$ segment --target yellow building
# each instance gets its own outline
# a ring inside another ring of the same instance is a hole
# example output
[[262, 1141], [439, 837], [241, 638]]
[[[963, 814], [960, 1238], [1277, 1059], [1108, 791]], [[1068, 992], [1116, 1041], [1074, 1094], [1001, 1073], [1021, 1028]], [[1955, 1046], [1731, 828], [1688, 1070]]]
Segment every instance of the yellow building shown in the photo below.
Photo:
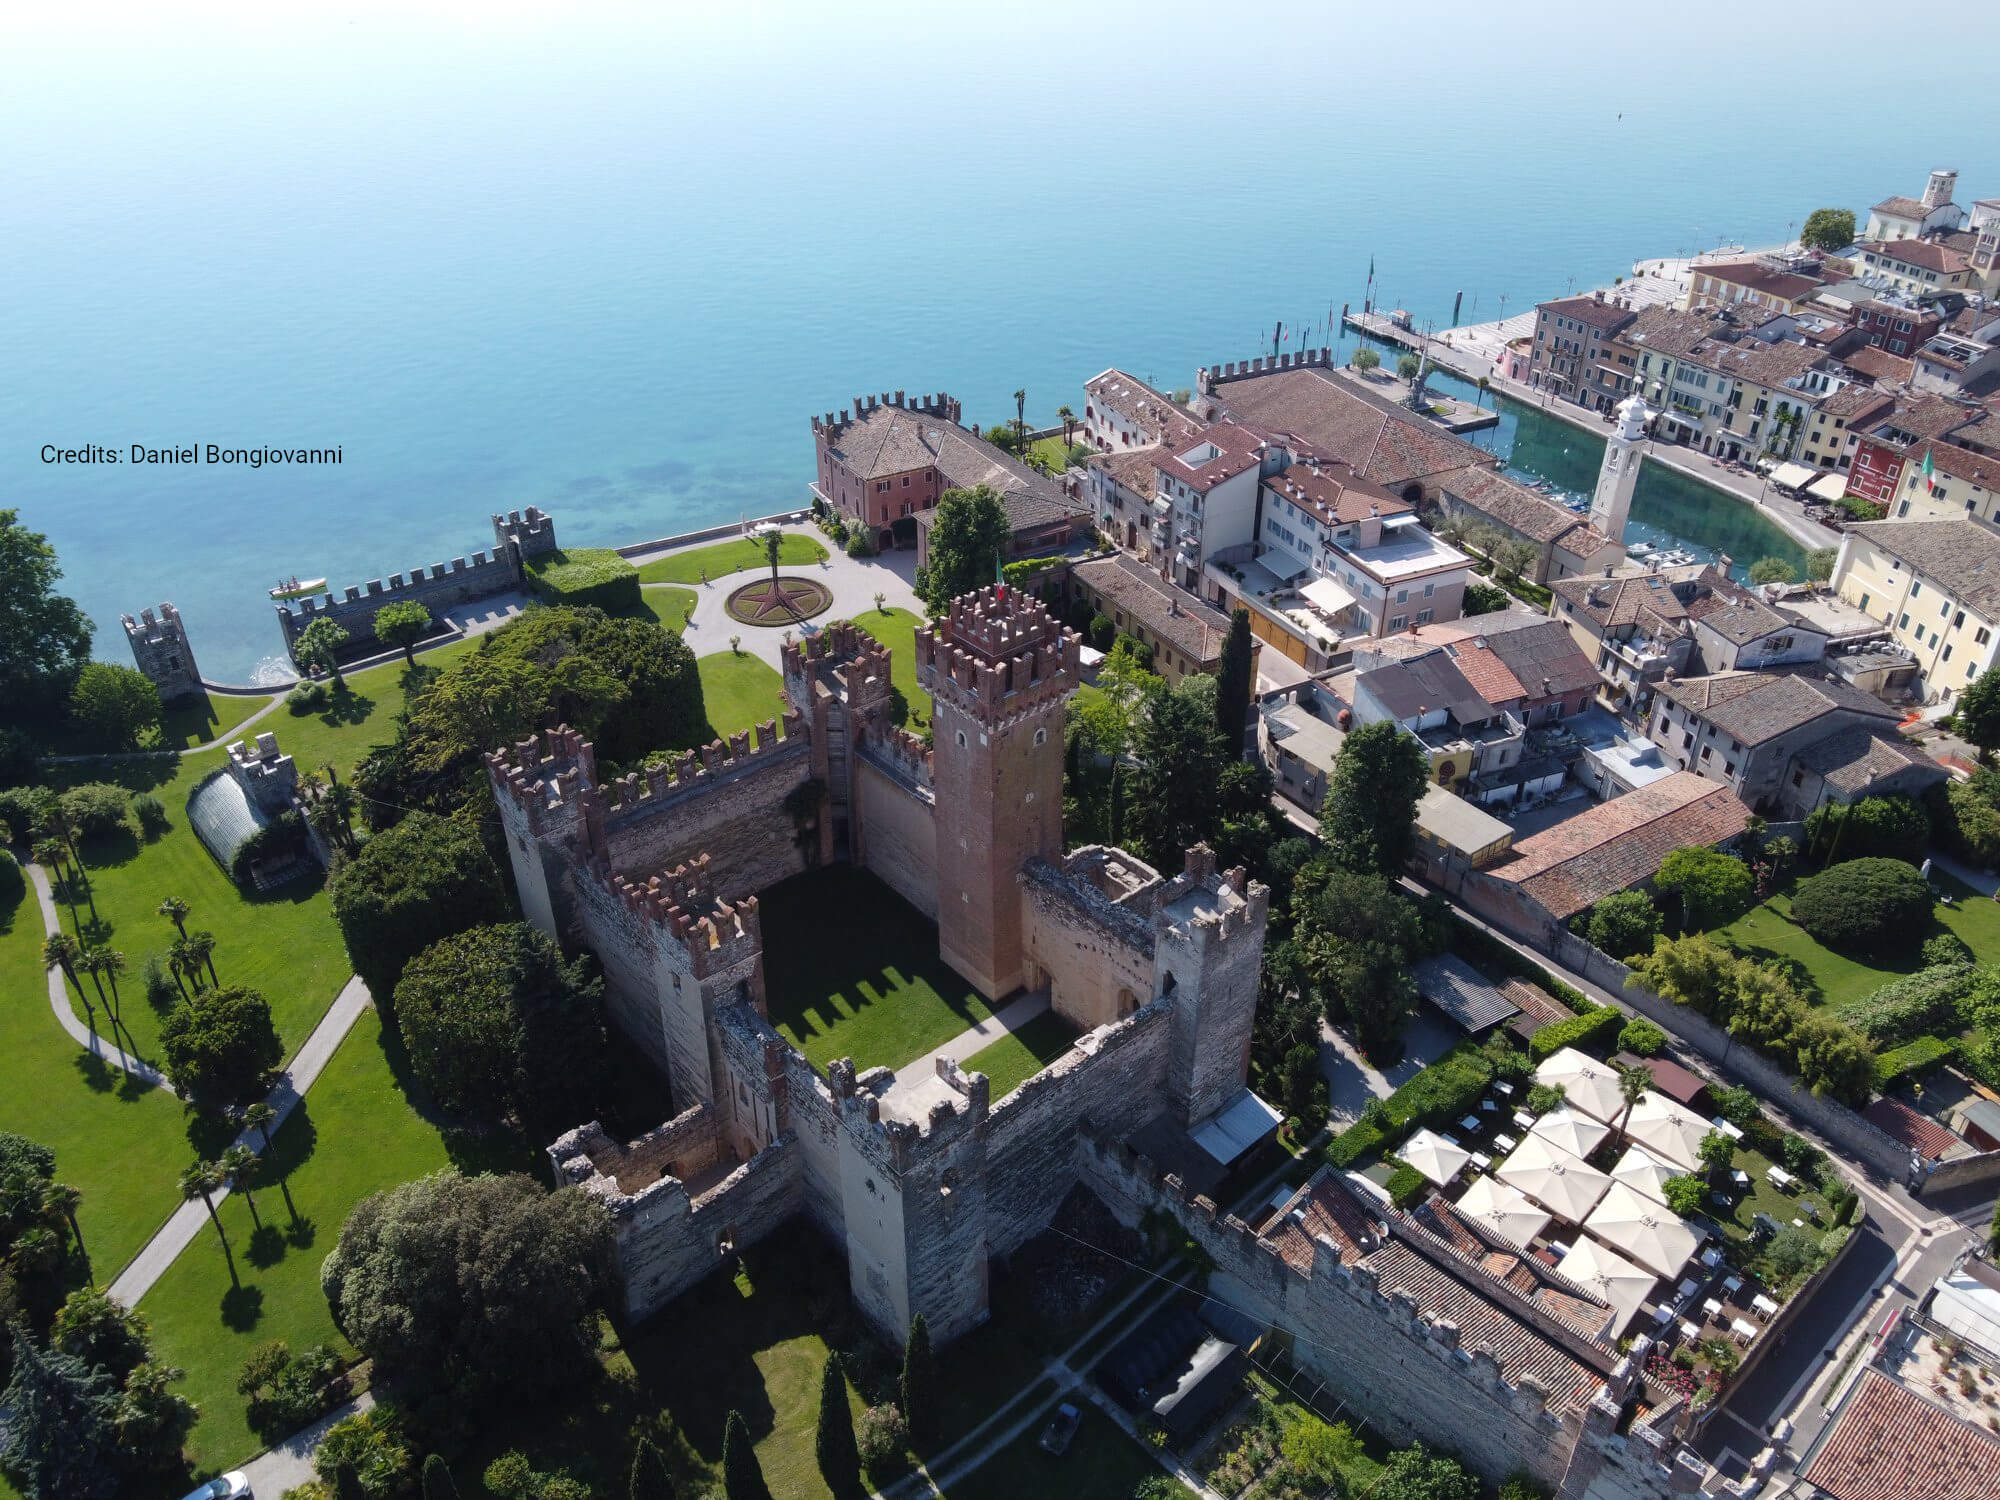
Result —
[[1888, 625], [1893, 639], [1913, 654], [1917, 667], [1915, 686], [1922, 703], [1948, 703], [1994, 661], [2000, 642], [2000, 531], [1979, 521], [1964, 519], [1879, 521], [1850, 527], [1844, 536], [1832, 583], [1840, 598]]
[[1945, 443], [1930, 443], [1911, 451], [1904, 461], [1890, 515], [1899, 520], [1954, 519], [1971, 516], [1990, 521], [1996, 520], [1996, 503], [2000, 501], [2000, 458], [1978, 454]]

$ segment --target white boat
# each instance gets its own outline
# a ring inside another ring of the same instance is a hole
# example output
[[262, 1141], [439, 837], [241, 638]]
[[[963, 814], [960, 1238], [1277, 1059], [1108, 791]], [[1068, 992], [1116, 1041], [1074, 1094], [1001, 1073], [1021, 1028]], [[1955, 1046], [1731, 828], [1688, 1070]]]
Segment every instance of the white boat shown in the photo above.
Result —
[[1656, 550], [1653, 544], [1641, 541], [1628, 545], [1627, 550], [1628, 556], [1635, 558], [1644, 558]]

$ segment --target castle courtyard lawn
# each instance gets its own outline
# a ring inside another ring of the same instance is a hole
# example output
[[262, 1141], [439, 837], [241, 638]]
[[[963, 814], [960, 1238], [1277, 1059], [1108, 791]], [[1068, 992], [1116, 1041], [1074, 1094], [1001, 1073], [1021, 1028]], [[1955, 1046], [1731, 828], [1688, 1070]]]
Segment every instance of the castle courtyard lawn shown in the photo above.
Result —
[[[638, 571], [642, 584], [664, 583], [693, 584], [716, 580], [740, 571], [768, 568], [769, 562], [762, 543], [753, 538], [743, 537], [670, 555], [642, 565]], [[809, 535], [787, 531], [782, 534], [779, 562], [781, 566], [813, 565], [827, 559], [826, 547]]]
[[989, 1080], [989, 1098], [995, 1104], [1069, 1050], [1078, 1035], [1076, 1027], [1051, 1010], [1039, 1015], [1020, 1028], [963, 1060], [963, 1069], [985, 1073]]
[[414, 1109], [400, 1090], [382, 1048], [380, 1019], [371, 1008], [361, 1016], [308, 1095], [276, 1134], [272, 1148], [308, 1233], [287, 1237], [288, 1214], [274, 1175], [255, 1191], [256, 1209], [266, 1228], [258, 1235], [241, 1194], [234, 1194], [219, 1207], [243, 1286], [233, 1290], [220, 1244], [208, 1223], [139, 1304], [153, 1325], [159, 1356], [189, 1371], [181, 1389], [203, 1409], [188, 1448], [199, 1472], [229, 1468], [264, 1445], [247, 1427], [244, 1399], [234, 1389], [241, 1366], [257, 1345], [282, 1337], [296, 1350], [321, 1341], [348, 1350], [335, 1329], [319, 1284], [319, 1270], [352, 1207], [365, 1195], [439, 1170], [451, 1164], [441, 1132]]
[[785, 707], [783, 678], [777, 670], [753, 654], [724, 651], [698, 658], [697, 665], [702, 685], [709, 726], [714, 737], [726, 740], [731, 734], [752, 729], [761, 722], [781, 720]]
[[94, 1281], [107, 1285], [179, 1204], [174, 1178], [194, 1155], [183, 1134], [181, 1105], [168, 1092], [144, 1087], [89, 1058], [59, 1026], [49, 1006], [39, 950], [45, 933], [31, 891], [0, 905], [0, 1128], [42, 1143], [56, 1152], [56, 1177], [83, 1194], [78, 1218]]
[[[1078, 1391], [1065, 1398], [1081, 1410], [1081, 1421], [1067, 1452], [1058, 1458], [1039, 1448], [1040, 1435], [1059, 1403], [1050, 1403], [1021, 1435], [945, 1492], [946, 1500], [1015, 1500], [1019, 1497], [1046, 1495], [1128, 1497], [1141, 1480], [1163, 1472], [1150, 1454]], [[1172, 1494], [1193, 1500], [1193, 1492], [1170, 1480]]]
[[853, 622], [891, 652], [891, 683], [900, 702], [897, 722], [917, 732], [929, 723], [932, 713], [932, 697], [918, 684], [915, 660], [914, 633], [924, 622], [912, 612], [895, 606], [881, 611], [870, 607], [853, 617]]
[[871, 874], [843, 862], [796, 876], [762, 893], [761, 906], [768, 1005], [771, 1023], [822, 1070], [836, 1058], [851, 1057], [859, 1070], [877, 1065], [896, 1069], [939, 1046], [992, 1013], [985, 999], [939, 958], [935, 925]]
[[[1915, 952], [1894, 965], [1875, 965], [1837, 953], [1819, 944], [1791, 919], [1789, 887], [1732, 922], [1713, 930], [1711, 936], [1755, 958], [1795, 958], [1820, 987], [1824, 1003], [1837, 1010], [1856, 1005], [1887, 983], [1924, 967], [1921, 956]], [[1931, 877], [1934, 887], [1952, 894], [1953, 905], [1937, 904], [1933, 915], [1938, 925], [1960, 937], [1981, 964], [2000, 961], [2000, 904], [1939, 871]]]

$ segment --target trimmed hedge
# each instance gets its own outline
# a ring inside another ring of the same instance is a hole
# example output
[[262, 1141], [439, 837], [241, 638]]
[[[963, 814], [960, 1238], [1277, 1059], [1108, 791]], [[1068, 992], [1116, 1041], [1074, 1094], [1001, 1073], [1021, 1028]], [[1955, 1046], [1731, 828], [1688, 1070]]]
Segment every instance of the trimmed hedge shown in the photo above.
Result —
[[1866, 857], [1841, 862], [1799, 883], [1791, 902], [1791, 916], [1813, 939], [1836, 951], [1865, 958], [1906, 953], [1917, 947], [1930, 928], [1933, 898], [1927, 883], [1915, 868], [1894, 858]]
[[1876, 1059], [1877, 1088], [1886, 1093], [1906, 1079], [1915, 1078], [1955, 1056], [1958, 1050], [1958, 1042], [1926, 1035], [1881, 1054]]
[[1395, 1207], [1406, 1210], [1425, 1196], [1430, 1185], [1428, 1180], [1414, 1167], [1406, 1163], [1399, 1163], [1384, 1185]]
[[595, 607], [613, 614], [634, 612], [643, 608], [638, 570], [617, 553], [608, 549], [559, 550], [527, 561], [528, 586], [539, 597], [552, 604]]
[[1623, 1013], [1613, 1007], [1601, 1007], [1596, 1010], [1545, 1026], [1530, 1038], [1529, 1047], [1531, 1055], [1538, 1063], [1565, 1047], [1573, 1047], [1600, 1055], [1607, 1053], [1628, 1021]]
[[1330, 1143], [1325, 1154], [1330, 1164], [1344, 1168], [1374, 1150], [1398, 1144], [1412, 1127], [1419, 1124], [1443, 1124], [1462, 1115], [1475, 1106], [1497, 1072], [1493, 1062], [1475, 1045], [1465, 1042], [1413, 1077]]
[[1845, 1014], [1847, 1022], [1879, 1046], [1893, 1047], [1930, 1034], [1953, 1034], [1962, 1028], [1960, 1005], [1972, 986], [1978, 970], [1963, 964], [1934, 965], [1885, 985]]

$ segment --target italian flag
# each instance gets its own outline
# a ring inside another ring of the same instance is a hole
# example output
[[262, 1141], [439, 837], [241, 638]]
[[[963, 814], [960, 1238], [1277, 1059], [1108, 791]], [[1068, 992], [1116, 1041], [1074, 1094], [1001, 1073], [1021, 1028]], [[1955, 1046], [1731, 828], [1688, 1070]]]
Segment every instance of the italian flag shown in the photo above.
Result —
[[1933, 450], [1927, 448], [1921, 472], [1929, 492], [1934, 493], [1936, 489], [1935, 470], [1933, 459]]

